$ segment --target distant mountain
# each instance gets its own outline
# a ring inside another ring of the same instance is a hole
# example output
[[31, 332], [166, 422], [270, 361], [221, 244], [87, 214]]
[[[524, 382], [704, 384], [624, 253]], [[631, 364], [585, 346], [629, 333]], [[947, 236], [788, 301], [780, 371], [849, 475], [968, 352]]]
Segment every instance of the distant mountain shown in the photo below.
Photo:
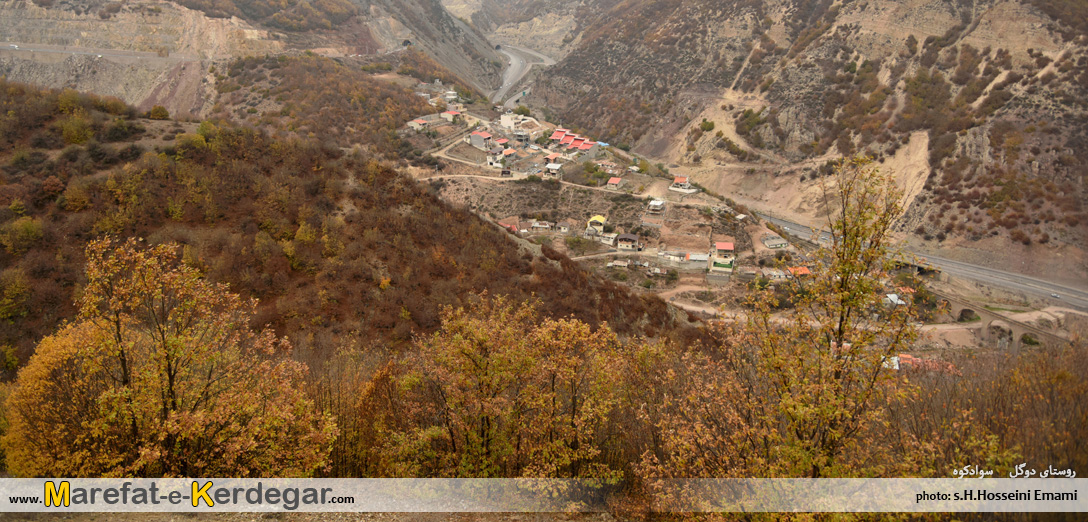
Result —
[[[210, 62], [250, 56], [307, 50], [331, 56], [388, 54], [402, 50], [405, 43], [424, 52], [483, 94], [499, 86], [504, 59], [474, 27], [449, 15], [437, 0], [335, 0], [272, 2], [265, 0], [182, 0], [157, 4], [102, 2], [95, 0], [50, 1], [0, 3], [0, 39], [31, 48], [49, 46], [50, 53], [36, 54], [5, 49], [6, 59], [0, 62], [0, 73], [12, 79], [55, 87], [73, 87], [119, 97], [134, 105], [143, 102], [157, 88], [181, 89], [165, 103], [175, 112], [199, 115], [211, 107], [202, 105], [200, 69], [206, 71]], [[200, 61], [204, 64], [182, 72], [180, 65]], [[130, 52], [144, 53], [134, 60]]]
[[401, 44], [400, 37], [428, 53], [444, 66], [484, 93], [500, 86], [504, 59], [487, 39], [474, 26], [452, 16], [438, 0], [356, 0], [360, 5], [371, 32], [397, 45]]
[[485, 0], [475, 19], [503, 25], [489, 28], [494, 38], [546, 18], [572, 17], [569, 33], [556, 43], [554, 31], [543, 31], [539, 39], [564, 57], [533, 82], [530, 104], [549, 108], [562, 123], [668, 163], [707, 171], [698, 181], [714, 183], [713, 165], [766, 176], [793, 175], [800, 192], [828, 170], [824, 163], [841, 155], [864, 153], [910, 165], [917, 182], [902, 228], [922, 241], [954, 239], [964, 245], [1065, 245], [1077, 249], [1082, 259], [1088, 239], [1088, 159], [1078, 152], [1088, 147], [1088, 3], [1042, 0], [912, 1], [682, 0], [562, 3], [513, 3], [503, 16], [492, 15]]

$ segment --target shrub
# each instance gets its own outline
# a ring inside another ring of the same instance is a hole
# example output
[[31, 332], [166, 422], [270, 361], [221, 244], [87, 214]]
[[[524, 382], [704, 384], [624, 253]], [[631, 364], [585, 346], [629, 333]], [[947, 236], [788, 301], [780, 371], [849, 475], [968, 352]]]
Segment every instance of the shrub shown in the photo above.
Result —
[[156, 105], [149, 111], [148, 116], [149, 118], [155, 120], [166, 120], [170, 118], [168, 110], [164, 107], [160, 105]]
[[4, 225], [0, 233], [0, 242], [10, 254], [19, 255], [26, 252], [32, 245], [43, 237], [41, 220], [33, 217], [25, 216], [17, 219]]

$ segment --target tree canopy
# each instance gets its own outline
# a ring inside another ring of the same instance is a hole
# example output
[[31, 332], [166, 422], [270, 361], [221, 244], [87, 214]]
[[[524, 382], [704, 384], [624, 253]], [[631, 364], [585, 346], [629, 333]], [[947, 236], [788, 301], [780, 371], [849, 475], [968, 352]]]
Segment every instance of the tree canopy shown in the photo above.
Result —
[[242, 300], [224, 285], [205, 282], [196, 270], [177, 263], [177, 247], [168, 244], [144, 249], [135, 239], [120, 245], [107, 239], [92, 242], [87, 249], [87, 284], [81, 297], [79, 319], [43, 340], [18, 378], [6, 406], [11, 427], [3, 439], [10, 471], [23, 476], [306, 476], [324, 466], [336, 428], [333, 420], [313, 407], [312, 401], [298, 388], [305, 366], [288, 358], [289, 346], [269, 331], [251, 331], [255, 303]]

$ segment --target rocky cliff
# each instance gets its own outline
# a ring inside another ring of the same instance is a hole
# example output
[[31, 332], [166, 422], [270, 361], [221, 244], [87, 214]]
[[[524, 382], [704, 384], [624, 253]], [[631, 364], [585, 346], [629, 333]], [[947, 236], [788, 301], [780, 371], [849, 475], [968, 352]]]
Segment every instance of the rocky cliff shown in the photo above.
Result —
[[95, 0], [70, 0], [33, 3], [20, 0], [0, 2], [0, 73], [12, 80], [53, 87], [69, 87], [116, 97], [142, 108], [161, 103], [174, 114], [205, 116], [215, 102], [211, 88], [216, 76], [207, 72], [212, 63], [224, 62], [237, 57], [276, 54], [293, 50], [311, 50], [332, 56], [396, 52], [406, 40], [485, 93], [499, 85], [502, 61], [490, 42], [473, 27], [449, 15], [437, 0], [367, 0], [349, 18], [323, 30], [285, 30], [280, 25], [263, 26], [261, 22], [272, 23], [274, 16], [263, 10], [251, 20], [223, 16], [222, 10], [240, 5], [242, 14], [249, 13], [253, 3], [231, 2], [216, 5], [192, 2], [205, 10], [188, 9], [172, 2], [102, 2]]

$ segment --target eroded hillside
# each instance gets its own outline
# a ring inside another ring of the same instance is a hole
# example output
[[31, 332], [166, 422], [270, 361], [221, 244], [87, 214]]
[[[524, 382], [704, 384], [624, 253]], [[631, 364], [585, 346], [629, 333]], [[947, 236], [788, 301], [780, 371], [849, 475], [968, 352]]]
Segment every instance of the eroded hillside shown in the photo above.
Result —
[[[562, 121], [599, 138], [675, 165], [704, 184], [732, 194], [741, 186], [752, 186], [751, 199], [761, 201], [770, 187], [779, 187], [784, 210], [811, 217], [818, 215], [808, 196], [835, 158], [862, 152], [909, 167], [910, 208], [901, 225], [903, 232], [934, 246], [958, 246], [993, 251], [1009, 244], [1074, 249], [1051, 253], [1082, 260], [1088, 222], [1084, 181], [1088, 164], [1077, 152], [1088, 147], [1088, 38], [1080, 21], [1088, 18], [1083, 5], [1039, 0], [856, 2], [755, 0], [728, 2], [658, 0], [620, 3], [599, 15], [588, 9], [588, 25], [571, 37], [578, 42], [563, 60], [535, 80], [531, 102], [553, 109]], [[1064, 267], [1085, 274], [1082, 262]]]
[[[618, 333], [657, 336], [693, 335], [687, 317], [653, 296], [640, 296], [589, 273], [559, 253], [520, 240], [462, 208], [456, 208], [372, 156], [307, 139], [277, 139], [249, 128], [143, 119], [119, 100], [36, 88], [0, 80], [0, 215], [0, 345], [15, 346], [18, 359], [25, 361], [35, 343], [76, 312], [74, 298], [84, 280], [81, 272], [86, 242], [104, 236], [145, 238], [151, 244], [175, 242], [183, 246], [183, 260], [214, 281], [229, 283], [233, 292], [260, 299], [258, 323], [272, 325], [296, 346], [320, 359], [353, 342], [364, 344], [381, 338], [394, 348], [438, 327], [442, 306], [461, 304], [471, 295], [484, 291], [517, 299], [540, 298], [543, 312], [556, 317], [575, 316], [597, 325], [607, 321]], [[289, 63], [283, 69], [308, 67]]]
[[342, 2], [288, 2], [283, 5], [260, 2], [102, 2], [94, 0], [54, 2], [7, 1], [0, 4], [0, 74], [12, 80], [53, 87], [67, 87], [117, 97], [144, 110], [163, 104], [172, 114], [206, 118], [215, 103], [215, 75], [208, 72], [211, 65], [246, 56], [274, 55], [294, 51], [310, 51], [327, 56], [380, 55], [402, 52], [406, 42], [429, 55], [475, 89], [485, 92], [500, 84], [501, 57], [480, 33], [469, 25], [450, 16], [436, 0], [380, 0], [358, 5]]

